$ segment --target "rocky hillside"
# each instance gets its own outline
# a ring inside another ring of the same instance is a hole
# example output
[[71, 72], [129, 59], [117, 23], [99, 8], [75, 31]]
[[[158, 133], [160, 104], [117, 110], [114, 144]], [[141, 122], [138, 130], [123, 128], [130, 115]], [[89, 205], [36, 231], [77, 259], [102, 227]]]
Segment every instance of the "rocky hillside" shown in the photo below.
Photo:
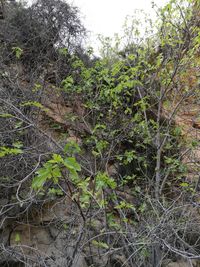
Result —
[[140, 35], [138, 23], [134, 21], [127, 34], [122, 41], [126, 45], [113, 47], [107, 41], [103, 42], [104, 57], [96, 58], [90, 49], [83, 48], [86, 31], [79, 18], [78, 9], [61, 0], [37, 0], [32, 6], [28, 7], [21, 3], [10, 1], [2, 1], [0, 12], [0, 199], [0, 266], [101, 267], [200, 267], [199, 183], [200, 139], [200, 99], [199, 76], [200, 65], [199, 50], [200, 41], [199, 32], [199, 13], [200, 7], [198, 1], [170, 1], [162, 10], [158, 10], [158, 20], [157, 31], [153, 35], [150, 28], [145, 37]]

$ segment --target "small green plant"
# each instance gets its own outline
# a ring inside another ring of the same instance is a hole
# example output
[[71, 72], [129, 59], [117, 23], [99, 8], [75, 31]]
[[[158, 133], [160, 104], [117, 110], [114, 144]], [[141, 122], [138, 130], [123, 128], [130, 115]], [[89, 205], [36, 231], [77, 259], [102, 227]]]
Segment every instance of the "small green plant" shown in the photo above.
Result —
[[[37, 174], [34, 178], [32, 182], [32, 187], [34, 190], [38, 190], [43, 189], [44, 186], [46, 182], [50, 180], [51, 181], [56, 185], [59, 183], [59, 179], [63, 176], [62, 171], [66, 168], [69, 173], [69, 175], [71, 179], [74, 184], [78, 184], [79, 180], [78, 172], [82, 171], [81, 170], [81, 167], [76, 160], [77, 159], [73, 156], [62, 156], [58, 154], [53, 154], [51, 159], [46, 162], [36, 173]], [[80, 152], [80, 147], [79, 149], [78, 145], [73, 142], [66, 145], [64, 149], [64, 152], [69, 155], [73, 155], [78, 152]]]
[[92, 244], [97, 247], [100, 248], [105, 249], [109, 249], [109, 245], [104, 242], [95, 240], [92, 240]]
[[64, 157], [64, 159], [61, 155], [55, 154], [53, 154], [52, 159], [48, 160], [43, 166], [43, 167], [39, 169], [36, 173], [38, 174], [34, 178], [32, 184], [32, 188], [36, 190], [42, 189], [46, 181], [51, 180], [54, 184], [58, 184], [59, 180], [62, 176], [62, 170], [64, 167], [69, 171], [70, 177], [75, 184], [78, 180], [78, 173], [81, 169], [80, 165], [79, 165], [74, 157]]
[[13, 47], [12, 49], [15, 54], [16, 58], [19, 59], [20, 59], [21, 55], [22, 57], [23, 51], [20, 47]]
[[36, 107], [40, 109], [45, 112], [48, 112], [49, 110], [49, 109], [44, 107], [40, 102], [34, 101], [26, 101], [28, 102], [21, 103], [22, 108], [23, 106], [26, 107], [27, 106]]
[[0, 158], [11, 155], [12, 156], [18, 155], [23, 153], [23, 150], [19, 148], [22, 147], [14, 144], [13, 143], [14, 148], [7, 147], [5, 146], [1, 146], [0, 149]]
[[65, 58], [68, 54], [68, 49], [66, 48], [60, 48], [59, 50], [59, 54], [65, 56]]
[[73, 91], [73, 86], [74, 82], [73, 77], [69, 76], [65, 78], [62, 82], [62, 87], [65, 92], [72, 91]]
[[15, 243], [19, 244], [21, 241], [21, 236], [19, 232], [18, 231], [15, 235], [15, 240], [14, 238]]

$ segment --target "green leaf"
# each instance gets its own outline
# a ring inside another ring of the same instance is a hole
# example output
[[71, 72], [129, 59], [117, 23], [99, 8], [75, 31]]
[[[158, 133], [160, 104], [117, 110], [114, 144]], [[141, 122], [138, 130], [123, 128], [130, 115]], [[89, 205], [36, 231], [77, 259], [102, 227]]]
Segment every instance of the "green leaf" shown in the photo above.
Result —
[[48, 195], [53, 195], [57, 196], [55, 195], [59, 196], [63, 196], [63, 194], [62, 190], [57, 188], [58, 189], [54, 188], [50, 188], [48, 191]]
[[22, 154], [23, 152], [21, 149], [17, 148], [10, 148], [3, 146], [1, 147], [0, 148], [0, 158], [3, 157], [7, 156], [8, 155], [15, 155]]
[[116, 205], [115, 208], [118, 209], [131, 209], [135, 210], [134, 206], [131, 204], [125, 201], [120, 201], [119, 205]]
[[182, 187], [189, 187], [189, 184], [186, 182], [184, 182], [179, 185]]
[[63, 157], [62, 159], [61, 155], [57, 154], [53, 154], [53, 159], [52, 159], [47, 162], [52, 163], [63, 163]]
[[20, 243], [21, 239], [21, 237], [19, 233], [17, 232], [15, 235], [15, 239], [14, 239], [16, 243]]
[[66, 48], [61, 48], [58, 50], [60, 55], [67, 56], [68, 54], [68, 49]]
[[79, 182], [79, 178], [78, 173], [74, 170], [70, 170], [70, 176], [73, 182], [77, 184]]
[[61, 172], [59, 167], [57, 166], [53, 168], [51, 173], [52, 177], [54, 183], [57, 184], [59, 180], [59, 179], [61, 176]]
[[180, 136], [182, 131], [181, 127], [177, 127], [179, 126], [175, 127], [174, 132], [175, 137], [176, 136]]
[[23, 53], [23, 50], [19, 47], [12, 47], [13, 52], [14, 52], [17, 59], [21, 59], [20, 58]]
[[64, 159], [63, 163], [66, 168], [68, 168], [71, 172], [71, 170], [76, 171], [81, 171], [81, 166], [79, 165], [74, 157], [68, 157]]
[[74, 141], [71, 141], [67, 143], [64, 148], [64, 152], [70, 155], [72, 155], [77, 154], [81, 152], [81, 150], [78, 144]]
[[19, 149], [23, 146], [22, 142], [18, 141], [16, 142], [14, 142], [13, 145], [14, 147]]
[[47, 162], [48, 163], [45, 163], [43, 167], [39, 169], [36, 173], [37, 173], [37, 176], [33, 178], [32, 184], [32, 188], [35, 190], [42, 189], [42, 188], [44, 184], [47, 180], [52, 178], [52, 168], [53, 168], [52, 164], [51, 164]]
[[62, 85], [64, 90], [67, 91], [70, 89], [72, 89], [72, 87], [74, 83], [74, 81], [72, 77], [70, 76], [66, 77], [62, 82]]
[[32, 182], [32, 188], [35, 190], [42, 189], [43, 186], [47, 179], [47, 176], [39, 176], [39, 175], [35, 177], [34, 178]]
[[99, 190], [103, 189], [104, 188], [109, 187], [113, 189], [115, 189], [117, 185], [113, 178], [109, 177], [106, 173], [101, 173], [100, 171], [97, 175], [95, 180], [96, 184], [96, 189]]
[[49, 109], [44, 107], [40, 102], [34, 101], [29, 101], [22, 103], [21, 106], [33, 106], [39, 108], [45, 112], [48, 112], [49, 110]]
[[34, 88], [33, 86], [32, 92], [37, 92], [42, 89], [42, 85], [38, 83], [35, 83]]
[[109, 249], [108, 243], [107, 245], [105, 242], [95, 241], [97, 240], [92, 240], [92, 244], [100, 248], [107, 249]]
[[0, 116], [2, 118], [10, 118], [15, 117], [11, 114], [7, 113], [1, 113]]

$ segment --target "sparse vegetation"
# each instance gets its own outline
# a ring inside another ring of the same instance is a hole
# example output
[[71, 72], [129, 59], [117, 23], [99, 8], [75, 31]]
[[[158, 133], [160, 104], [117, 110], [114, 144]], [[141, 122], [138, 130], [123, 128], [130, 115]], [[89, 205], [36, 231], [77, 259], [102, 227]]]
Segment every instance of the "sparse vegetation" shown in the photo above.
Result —
[[0, 182], [0, 213], [1, 223], [0, 266], [12, 266], [13, 262], [19, 262], [25, 266], [84, 266], [91, 267], [138, 266], [145, 267], [172, 266], [170, 262], [181, 262], [193, 266], [198, 266], [200, 257], [199, 222], [199, 140], [200, 136], [199, 111], [200, 92], [199, 83], [199, 49], [200, 45], [199, 24], [200, 5], [198, 0], [171, 0], [162, 10], [157, 10], [158, 20], [154, 32], [147, 29], [146, 35], [140, 33], [138, 23], [135, 19], [130, 27], [126, 26], [124, 38], [117, 38], [117, 44], [112, 46], [108, 38], [103, 41], [103, 56], [97, 59], [92, 53], [92, 49], [84, 49], [83, 42], [86, 31], [80, 20], [78, 9], [60, 0], [38, 0], [29, 8], [20, 3], [5, 2], [3, 19], [0, 25]]

